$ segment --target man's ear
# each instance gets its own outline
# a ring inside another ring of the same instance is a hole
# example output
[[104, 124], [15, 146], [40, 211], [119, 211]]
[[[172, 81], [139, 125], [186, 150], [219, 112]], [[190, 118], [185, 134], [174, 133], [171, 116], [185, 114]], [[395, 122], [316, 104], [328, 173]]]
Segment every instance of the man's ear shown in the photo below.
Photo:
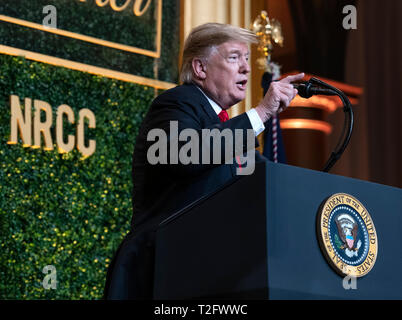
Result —
[[194, 58], [192, 62], [192, 66], [194, 74], [198, 80], [204, 80], [206, 77], [206, 64], [203, 60], [198, 58]]

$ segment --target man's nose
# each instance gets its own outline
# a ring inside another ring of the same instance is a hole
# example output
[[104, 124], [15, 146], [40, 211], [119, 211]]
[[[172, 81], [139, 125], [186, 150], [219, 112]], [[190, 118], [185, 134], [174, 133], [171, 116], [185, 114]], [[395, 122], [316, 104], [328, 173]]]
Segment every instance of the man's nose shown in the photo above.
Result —
[[240, 73], [242, 73], [246, 74], [250, 73], [251, 69], [247, 58], [243, 57], [240, 62], [239, 69]]

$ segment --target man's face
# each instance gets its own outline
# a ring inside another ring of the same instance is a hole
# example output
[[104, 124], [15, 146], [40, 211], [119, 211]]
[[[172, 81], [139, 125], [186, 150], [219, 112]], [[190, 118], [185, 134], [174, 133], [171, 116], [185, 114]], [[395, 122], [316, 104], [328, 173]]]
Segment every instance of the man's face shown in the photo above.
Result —
[[246, 43], [230, 41], [222, 44], [214, 49], [208, 59], [205, 70], [206, 76], [203, 82], [203, 88], [209, 96], [223, 108], [226, 109], [239, 102], [245, 99], [248, 77], [250, 71], [250, 67], [248, 62], [249, 58], [249, 51]]

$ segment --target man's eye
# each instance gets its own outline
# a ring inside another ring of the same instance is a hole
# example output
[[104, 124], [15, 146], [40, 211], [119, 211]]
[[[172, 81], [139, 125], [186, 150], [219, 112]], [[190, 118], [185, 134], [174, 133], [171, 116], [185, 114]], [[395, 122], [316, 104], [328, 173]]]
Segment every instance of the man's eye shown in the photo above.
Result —
[[236, 55], [231, 55], [233, 56], [229, 56], [229, 61], [237, 61], [238, 60], [238, 56]]

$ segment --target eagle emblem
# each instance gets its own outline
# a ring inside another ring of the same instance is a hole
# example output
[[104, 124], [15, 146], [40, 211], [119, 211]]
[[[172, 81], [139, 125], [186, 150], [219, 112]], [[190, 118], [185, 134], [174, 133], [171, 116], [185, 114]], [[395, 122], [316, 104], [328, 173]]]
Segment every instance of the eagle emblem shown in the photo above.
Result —
[[335, 237], [335, 241], [337, 246], [340, 250], [344, 250], [345, 254], [350, 258], [358, 255], [358, 251], [361, 246], [361, 241], [359, 240], [356, 242], [358, 230], [358, 226], [354, 219], [348, 214], [340, 214], [335, 220], [338, 231], [339, 236], [341, 241], [340, 242], [338, 237]]
[[336, 193], [324, 200], [321, 204], [318, 211], [316, 223], [316, 227], [319, 245], [324, 257], [332, 268], [341, 276], [350, 275], [361, 277], [367, 274], [373, 267], [377, 258], [378, 248], [378, 240], [373, 221], [367, 210], [359, 200], [349, 194], [343, 193]]

